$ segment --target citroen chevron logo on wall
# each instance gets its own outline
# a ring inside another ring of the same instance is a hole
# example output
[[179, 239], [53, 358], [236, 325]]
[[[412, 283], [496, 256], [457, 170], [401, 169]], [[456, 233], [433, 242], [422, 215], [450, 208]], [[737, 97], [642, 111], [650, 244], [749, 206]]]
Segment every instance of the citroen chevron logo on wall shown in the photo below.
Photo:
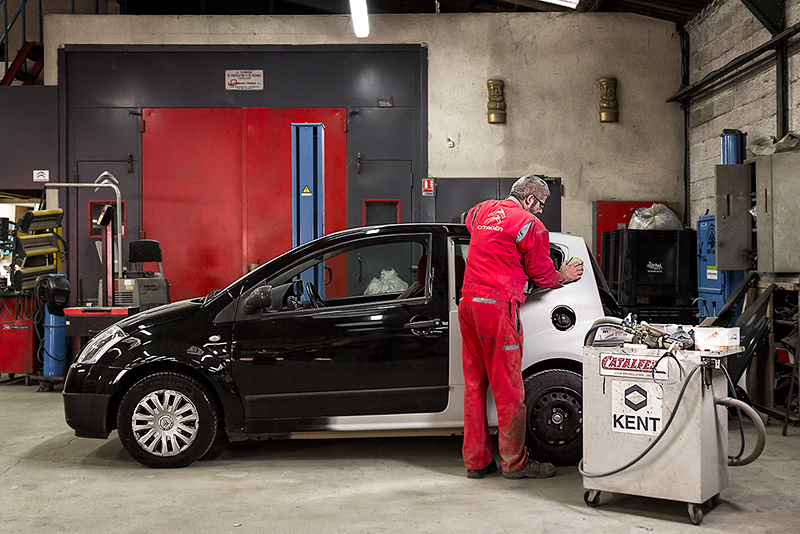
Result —
[[[101, 173], [94, 181], [95, 184], [108, 184], [119, 185], [119, 181], [111, 172], [106, 170]], [[100, 188], [97, 188], [93, 191], [98, 192]]]

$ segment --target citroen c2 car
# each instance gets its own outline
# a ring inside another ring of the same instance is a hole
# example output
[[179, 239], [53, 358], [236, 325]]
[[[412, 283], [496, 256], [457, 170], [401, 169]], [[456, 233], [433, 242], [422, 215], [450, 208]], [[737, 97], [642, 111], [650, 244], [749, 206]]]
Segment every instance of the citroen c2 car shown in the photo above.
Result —
[[[451, 435], [463, 432], [463, 381], [457, 309], [470, 237], [464, 225], [431, 223], [354, 228], [322, 237], [274, 258], [226, 287], [203, 297], [162, 306], [128, 317], [98, 334], [86, 345], [68, 372], [63, 392], [67, 422], [79, 437], [106, 438], [115, 428], [125, 449], [139, 462], [149, 467], [181, 467], [218, 454], [229, 440], [306, 437], [346, 431], [351, 435], [400, 434]], [[521, 309], [525, 338], [523, 362], [528, 420], [527, 441], [536, 457], [560, 464], [576, 463], [581, 455], [582, 435], [581, 358], [584, 335], [596, 319], [610, 312], [606, 285], [582, 237], [552, 233], [551, 252], [556, 268], [573, 256], [586, 260], [583, 279], [556, 290], [534, 290]], [[497, 424], [494, 406], [488, 408], [490, 423]]]

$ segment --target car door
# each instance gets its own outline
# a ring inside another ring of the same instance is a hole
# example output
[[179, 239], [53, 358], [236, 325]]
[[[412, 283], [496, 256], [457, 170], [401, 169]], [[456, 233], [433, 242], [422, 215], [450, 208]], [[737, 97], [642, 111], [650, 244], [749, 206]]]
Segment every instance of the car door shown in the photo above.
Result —
[[[269, 425], [269, 421], [292, 419], [302, 420], [349, 415], [369, 415], [443, 411], [448, 403], [448, 347], [446, 299], [433, 297], [447, 283], [443, 269], [434, 269], [427, 260], [433, 236], [423, 233], [411, 235], [369, 237], [327, 248], [311, 249], [291, 265], [265, 278], [263, 283], [275, 288], [285, 287], [309, 269], [317, 268], [325, 273], [326, 288], [314, 288], [319, 297], [320, 307], [309, 296], [280, 298], [254, 315], [237, 317], [234, 327], [233, 374], [243, 400], [249, 432], [268, 432], [286, 428], [285, 423]], [[365, 263], [357, 258], [385, 259], [375, 271], [367, 272]], [[422, 288], [409, 294], [405, 291], [418, 277], [416, 271], [421, 269]], [[362, 282], [354, 283], [351, 269], [359, 269]], [[365, 290], [363, 280], [369, 280]]]

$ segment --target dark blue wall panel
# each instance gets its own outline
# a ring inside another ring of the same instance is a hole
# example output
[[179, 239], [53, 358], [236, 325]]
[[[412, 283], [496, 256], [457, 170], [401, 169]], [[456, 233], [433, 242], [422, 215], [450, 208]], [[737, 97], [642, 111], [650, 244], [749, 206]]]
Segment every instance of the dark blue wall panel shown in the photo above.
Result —
[[51, 181], [57, 181], [58, 173], [58, 93], [56, 87], [36, 86], [0, 86], [0, 189], [28, 190], [42, 187], [40, 183], [33, 183], [33, 170], [49, 169]]

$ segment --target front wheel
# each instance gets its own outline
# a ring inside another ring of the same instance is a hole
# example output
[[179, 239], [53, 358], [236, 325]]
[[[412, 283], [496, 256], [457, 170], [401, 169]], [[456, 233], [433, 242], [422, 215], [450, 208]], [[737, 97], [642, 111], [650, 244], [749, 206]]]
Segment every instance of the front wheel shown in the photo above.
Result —
[[145, 466], [156, 468], [171, 468], [187, 466], [204, 456], [215, 441], [218, 429], [218, 418], [215, 405], [209, 394], [201, 384], [184, 375], [164, 372], [152, 375], [141, 380], [128, 391], [121, 402], [117, 417], [118, 433], [123, 446], [134, 459]]
[[525, 403], [527, 416], [526, 442], [534, 459], [560, 465], [576, 465], [582, 457], [582, 379], [580, 374], [571, 371], [556, 369], [542, 371], [532, 375], [525, 380]]

